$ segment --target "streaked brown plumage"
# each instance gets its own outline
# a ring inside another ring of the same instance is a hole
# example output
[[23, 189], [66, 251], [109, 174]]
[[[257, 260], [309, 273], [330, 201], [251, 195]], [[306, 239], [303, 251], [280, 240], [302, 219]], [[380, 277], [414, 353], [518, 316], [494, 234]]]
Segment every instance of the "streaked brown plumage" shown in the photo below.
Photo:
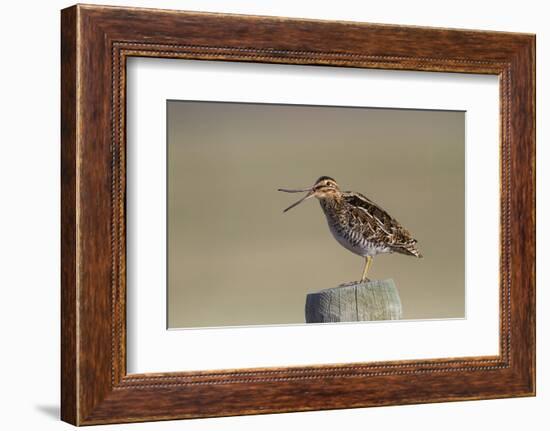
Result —
[[342, 246], [356, 254], [366, 258], [363, 274], [361, 281], [366, 280], [368, 271], [375, 255], [383, 253], [399, 253], [416, 257], [422, 257], [417, 247], [417, 242], [405, 228], [385, 210], [371, 200], [359, 193], [348, 191], [342, 192], [335, 180], [329, 177], [323, 176], [318, 179], [312, 187], [303, 189], [278, 189], [287, 193], [308, 192], [305, 196], [297, 202], [284, 210], [285, 212], [309, 198], [314, 196], [318, 198], [331, 232], [335, 238]]

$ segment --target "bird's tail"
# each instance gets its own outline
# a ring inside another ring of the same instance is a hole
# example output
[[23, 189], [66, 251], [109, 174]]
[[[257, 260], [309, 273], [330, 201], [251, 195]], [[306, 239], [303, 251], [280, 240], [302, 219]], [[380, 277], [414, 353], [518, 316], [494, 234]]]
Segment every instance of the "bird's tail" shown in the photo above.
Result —
[[419, 258], [423, 258], [423, 256], [418, 249], [416, 245], [416, 241], [413, 242], [396, 248], [395, 251], [399, 253]]

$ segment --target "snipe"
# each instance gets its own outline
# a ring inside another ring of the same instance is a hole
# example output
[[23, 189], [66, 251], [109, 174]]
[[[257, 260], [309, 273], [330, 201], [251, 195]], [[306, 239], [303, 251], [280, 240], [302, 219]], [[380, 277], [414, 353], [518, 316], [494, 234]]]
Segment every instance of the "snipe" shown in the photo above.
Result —
[[306, 192], [305, 196], [284, 210], [285, 212], [312, 197], [318, 198], [327, 220], [331, 232], [336, 240], [344, 247], [354, 253], [365, 258], [365, 264], [362, 276], [361, 282], [366, 280], [374, 256], [379, 254], [395, 252], [420, 258], [422, 256], [416, 246], [417, 241], [400, 223], [374, 202], [359, 193], [348, 191], [341, 191], [339, 186], [335, 180], [326, 176], [321, 176], [312, 187], [300, 189], [279, 189], [279, 191], [290, 193]]

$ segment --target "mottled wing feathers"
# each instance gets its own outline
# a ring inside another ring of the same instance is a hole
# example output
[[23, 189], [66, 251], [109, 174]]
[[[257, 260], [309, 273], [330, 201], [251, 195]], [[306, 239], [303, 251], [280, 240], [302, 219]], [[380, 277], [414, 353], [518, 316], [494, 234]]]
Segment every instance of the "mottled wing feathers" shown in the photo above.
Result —
[[362, 230], [368, 239], [374, 242], [388, 245], [392, 251], [418, 257], [422, 257], [415, 245], [417, 242], [405, 228], [385, 210], [374, 202], [360, 193], [348, 191], [343, 193], [343, 197], [347, 203], [352, 207], [352, 216], [355, 222], [361, 224]]

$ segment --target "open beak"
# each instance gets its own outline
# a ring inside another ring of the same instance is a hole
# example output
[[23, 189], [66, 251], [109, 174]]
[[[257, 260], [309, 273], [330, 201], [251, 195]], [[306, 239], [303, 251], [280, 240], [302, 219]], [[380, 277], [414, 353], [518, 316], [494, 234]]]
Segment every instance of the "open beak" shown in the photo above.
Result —
[[313, 188], [307, 188], [305, 189], [278, 189], [278, 191], [280, 191], [288, 193], [294, 193], [307, 192], [307, 194], [299, 200], [288, 207], [282, 212], [286, 212], [291, 209], [295, 207], [304, 201], [313, 196], [314, 196]]

